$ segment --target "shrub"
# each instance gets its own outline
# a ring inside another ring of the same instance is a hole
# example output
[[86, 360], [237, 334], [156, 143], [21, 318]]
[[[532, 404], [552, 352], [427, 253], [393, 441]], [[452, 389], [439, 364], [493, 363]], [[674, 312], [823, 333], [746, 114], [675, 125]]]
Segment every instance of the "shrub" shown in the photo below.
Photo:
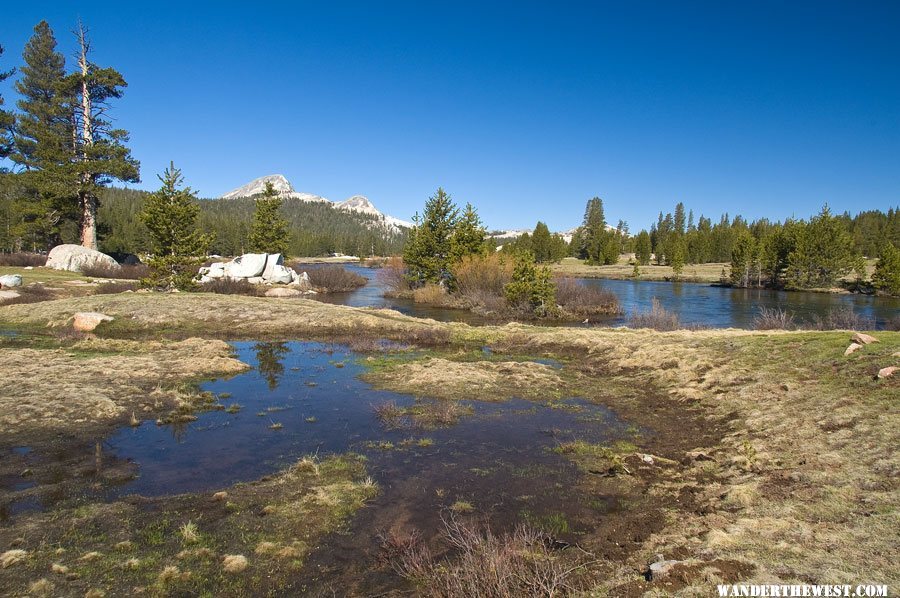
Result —
[[144, 264], [123, 265], [113, 266], [106, 264], [96, 264], [82, 269], [82, 274], [89, 277], [98, 278], [117, 279], [138, 280], [150, 276], [150, 270], [148, 266]]
[[825, 316], [813, 315], [811, 321], [807, 327], [816, 330], [874, 330], [876, 326], [875, 320], [873, 318], [857, 314], [851, 306], [848, 306], [830, 310]]
[[646, 312], [634, 312], [630, 318], [629, 325], [633, 328], [650, 328], [659, 331], [671, 331], [681, 329], [681, 324], [678, 315], [663, 308], [658, 299], [654, 297], [650, 311]]
[[793, 313], [780, 308], [771, 308], [761, 307], [758, 314], [755, 318], [753, 324], [755, 330], [795, 330], [797, 327]]
[[44, 266], [47, 260], [47, 256], [35, 253], [18, 252], [16, 253], [0, 253], [0, 266], [21, 267], [25, 267], [29, 266], [33, 267]]
[[581, 283], [572, 277], [555, 277], [556, 293], [556, 301], [565, 311], [578, 316], [587, 316], [601, 314], [616, 314], [621, 312], [617, 294], [595, 285], [588, 285]]
[[402, 258], [394, 256], [386, 260], [376, 276], [377, 281], [387, 289], [387, 294], [399, 294], [411, 290], [408, 278], [407, 279], [405, 265]]
[[330, 293], [341, 292], [349, 292], [366, 285], [368, 281], [365, 277], [359, 274], [348, 270], [342, 266], [330, 264], [321, 266], [307, 267], [306, 271], [313, 286]]
[[545, 267], [536, 267], [532, 253], [525, 252], [518, 255], [516, 259], [512, 280], [504, 289], [507, 301], [512, 307], [541, 316], [553, 315], [556, 311], [555, 289], [549, 268]]
[[465, 522], [452, 513], [444, 522], [443, 540], [452, 550], [452, 557], [436, 558], [427, 544], [416, 533], [406, 537], [390, 536], [383, 539], [382, 548], [387, 559], [398, 574], [415, 583], [424, 595], [450, 598], [476, 596], [560, 596], [574, 594], [585, 585], [586, 580], [578, 577], [584, 570], [586, 553], [577, 553], [573, 550], [555, 550], [556, 542], [547, 532], [527, 525], [520, 525], [511, 533], [497, 535], [487, 527]]
[[223, 277], [198, 285], [199, 290], [203, 292], [209, 292], [219, 294], [231, 294], [253, 296], [261, 296], [264, 292], [259, 285], [250, 284], [246, 279], [232, 279]]
[[40, 284], [32, 284], [12, 289], [20, 295], [12, 299], [0, 300], [0, 304], [4, 305], [23, 304], [36, 303], [55, 299], [54, 293], [48, 290]]
[[448, 293], [444, 288], [436, 284], [426, 284], [426, 285], [413, 291], [413, 299], [415, 303], [440, 306], [446, 304], [448, 300]]
[[457, 291], [460, 297], [470, 304], [484, 307], [491, 310], [499, 310], [505, 306], [505, 287], [512, 282], [514, 265], [511, 260], [496, 252], [486, 255], [472, 255], [464, 257], [453, 267], [453, 274], [455, 278]]

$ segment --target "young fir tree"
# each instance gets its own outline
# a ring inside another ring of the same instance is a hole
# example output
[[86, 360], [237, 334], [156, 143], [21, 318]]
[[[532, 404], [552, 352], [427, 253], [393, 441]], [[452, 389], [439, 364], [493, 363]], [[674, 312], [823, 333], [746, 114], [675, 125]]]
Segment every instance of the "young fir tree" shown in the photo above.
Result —
[[733, 286], [740, 287], [749, 287], [753, 278], [754, 268], [754, 257], [756, 254], [756, 242], [752, 235], [748, 232], [744, 231], [739, 235], [734, 243], [732, 254], [730, 281]]
[[452, 285], [451, 268], [452, 263], [451, 240], [458, 220], [458, 209], [444, 190], [440, 188], [426, 203], [424, 212], [420, 221], [418, 214], [414, 219], [414, 227], [410, 232], [409, 239], [405, 247], [403, 256], [409, 282], [415, 287], [428, 283]]
[[517, 255], [512, 277], [512, 281], [506, 285], [504, 290], [506, 299], [509, 304], [517, 308], [526, 310], [540, 317], [549, 316], [555, 314], [557, 310], [555, 294], [556, 290], [550, 269], [546, 266], [536, 267], [534, 256], [531, 252], [521, 252]]
[[200, 209], [189, 187], [183, 187], [183, 178], [180, 171], [172, 163], [160, 178], [162, 185], [158, 192], [147, 197], [140, 216], [149, 231], [152, 254], [148, 264], [152, 274], [143, 283], [154, 288], [187, 290], [192, 287], [197, 268], [203, 261], [210, 243], [210, 238], [199, 231], [197, 225]]
[[601, 256], [605, 241], [606, 229], [606, 224], [602, 199], [595, 197], [587, 202], [580, 236], [582, 245], [580, 257], [593, 264], [601, 263]]
[[673, 279], [678, 280], [682, 275], [685, 263], [685, 246], [683, 237], [679, 236], [675, 236], [671, 241], [671, 246], [669, 260], [669, 264], [673, 271]]
[[551, 235], [549, 229], [545, 223], [539, 221], [536, 226], [531, 237], [531, 250], [537, 263], [544, 263], [552, 260], [552, 254], [553, 252]]
[[248, 239], [251, 253], [277, 253], [286, 254], [289, 240], [288, 223], [280, 212], [282, 200], [271, 182], [267, 182], [263, 194], [256, 201], [256, 207], [253, 218]]
[[488, 249], [485, 243], [486, 230], [472, 204], [468, 203], [456, 223], [450, 241], [451, 263], [457, 263], [464, 257], [471, 255], [484, 255]]
[[872, 276], [872, 282], [875, 288], [887, 294], [894, 295], [900, 295], [900, 250], [891, 243], [887, 243], [883, 249]]
[[646, 230], [642, 230], [637, 236], [635, 240], [635, 259], [636, 263], [644, 266], [649, 265], [652, 254], [652, 248], [650, 235]]
[[22, 184], [33, 192], [21, 195], [17, 208], [21, 218], [18, 236], [31, 240], [33, 245], [47, 248], [60, 242], [64, 226], [77, 219], [75, 191], [77, 187], [74, 168], [73, 125], [75, 96], [70, 79], [66, 77], [64, 56], [56, 50], [57, 42], [49, 25], [42, 20], [34, 29], [34, 33], [23, 51], [24, 65], [20, 68], [22, 76], [15, 86], [21, 98], [17, 103], [19, 113], [14, 133], [9, 158], [22, 169]]
[[75, 131], [73, 135], [75, 156], [77, 164], [77, 191], [81, 242], [83, 246], [97, 250], [97, 218], [99, 189], [114, 181], [139, 182], [139, 165], [125, 145], [129, 140], [128, 132], [114, 127], [107, 116], [112, 100], [121, 98], [127, 85], [121, 74], [112, 68], [102, 68], [90, 61], [91, 48], [86, 29], [80, 22], [75, 32], [79, 47], [78, 71], [71, 76], [78, 102], [74, 118]]

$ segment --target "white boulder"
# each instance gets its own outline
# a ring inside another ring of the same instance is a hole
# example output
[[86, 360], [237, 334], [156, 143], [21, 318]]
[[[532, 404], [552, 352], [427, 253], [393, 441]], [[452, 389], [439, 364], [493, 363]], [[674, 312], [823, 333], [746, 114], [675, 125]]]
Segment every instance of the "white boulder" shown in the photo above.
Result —
[[247, 278], [260, 277], [265, 268], [267, 259], [267, 254], [245, 254], [235, 258], [224, 266], [225, 275], [230, 278]]
[[49, 252], [46, 266], [54, 269], [81, 272], [86, 268], [98, 266], [105, 266], [118, 269], [120, 265], [111, 257], [101, 252], [73, 244], [63, 244], [55, 247]]
[[6, 275], [0, 276], [0, 288], [7, 288], [20, 287], [22, 284], [22, 279], [21, 275], [15, 274]]
[[268, 273], [263, 276], [266, 282], [280, 284], [290, 284], [293, 280], [293, 270], [281, 265], [275, 265]]
[[279, 252], [274, 254], [267, 254], [265, 265], [262, 274], [263, 278], [267, 280], [272, 276], [272, 274], [277, 267], [283, 266], [283, 256]]

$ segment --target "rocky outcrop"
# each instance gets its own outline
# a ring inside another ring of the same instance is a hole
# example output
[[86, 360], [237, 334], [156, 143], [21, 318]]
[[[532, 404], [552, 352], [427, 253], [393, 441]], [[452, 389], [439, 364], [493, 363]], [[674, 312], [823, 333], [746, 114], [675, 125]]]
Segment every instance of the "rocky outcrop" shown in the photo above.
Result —
[[0, 276], [0, 288], [7, 288], [20, 287], [22, 284], [22, 279], [21, 275], [15, 274], [6, 275]]
[[262, 254], [246, 254], [239, 256], [228, 262], [218, 262], [199, 269], [198, 275], [200, 283], [207, 283], [216, 279], [225, 278], [236, 280], [246, 280], [249, 284], [289, 285], [302, 293], [314, 293], [307, 272], [299, 273], [290, 268], [283, 265], [283, 254]]
[[58, 270], [64, 270], [81, 273], [85, 268], [101, 266], [112, 268], [119, 268], [119, 264], [110, 256], [98, 251], [72, 244], [63, 244], [55, 247], [49, 252], [46, 266]]
[[114, 317], [97, 312], [79, 312], [74, 315], [73, 328], [77, 331], [86, 332], [90, 332], [97, 328], [102, 322], [109, 321], [113, 321]]
[[893, 377], [894, 373], [899, 369], [897, 366], [889, 366], [879, 370], [877, 374], [877, 379], [884, 379], [888, 378]]

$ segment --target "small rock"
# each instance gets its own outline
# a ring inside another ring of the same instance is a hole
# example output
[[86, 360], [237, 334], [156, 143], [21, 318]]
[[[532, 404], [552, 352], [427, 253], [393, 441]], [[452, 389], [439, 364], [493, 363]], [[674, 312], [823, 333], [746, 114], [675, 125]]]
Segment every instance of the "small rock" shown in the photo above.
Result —
[[218, 501], [222, 501], [226, 500], [228, 496], [227, 492], [223, 491], [220, 491], [213, 494], [212, 499]]
[[844, 356], [847, 356], [853, 353], [859, 349], [863, 347], [863, 344], [852, 342], [847, 348], [844, 353]]
[[851, 337], [851, 341], [858, 344], [862, 345], [866, 345], [879, 342], [876, 338], [866, 334], [858, 332], [855, 332]]
[[265, 292], [265, 297], [270, 297], [285, 298], [301, 296], [303, 293], [299, 290], [295, 288], [276, 287], [269, 289]]
[[76, 331], [87, 332], [93, 331], [99, 324], [105, 321], [114, 321], [113, 317], [97, 312], [79, 312], [74, 315], [73, 327]]
[[889, 366], [879, 370], [877, 377], [879, 379], [884, 379], [892, 377], [897, 370], [900, 369], [896, 366]]
[[0, 301], [8, 300], [10, 299], [14, 299], [20, 296], [18, 292], [10, 290], [0, 290]]
[[266, 281], [260, 276], [254, 276], [256, 277], [251, 277], [247, 278], [247, 282], [255, 285], [262, 284]]
[[683, 561], [673, 560], [664, 560], [662, 555], [656, 555], [657, 561], [649, 565], [649, 569], [646, 576], [649, 581], [655, 581], [666, 577], [674, 566], [681, 563]]
[[0, 276], [0, 287], [4, 288], [8, 288], [19, 287], [22, 285], [22, 279], [21, 275], [15, 274], [6, 275]]

